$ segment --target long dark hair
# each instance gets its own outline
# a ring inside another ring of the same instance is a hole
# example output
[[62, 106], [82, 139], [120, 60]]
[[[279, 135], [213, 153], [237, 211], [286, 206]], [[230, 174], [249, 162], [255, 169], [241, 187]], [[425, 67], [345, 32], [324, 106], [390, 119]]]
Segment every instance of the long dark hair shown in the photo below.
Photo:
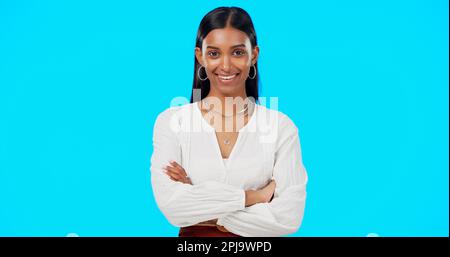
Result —
[[[196, 47], [202, 48], [202, 44], [203, 40], [211, 30], [224, 28], [227, 26], [227, 22], [232, 27], [246, 33], [250, 40], [252, 49], [257, 45], [257, 39], [255, 30], [251, 18], [247, 12], [241, 8], [237, 7], [218, 7], [205, 15], [201, 21], [198, 29], [196, 41]], [[198, 78], [197, 72], [200, 66], [200, 65], [194, 55], [194, 73], [193, 88], [191, 98], [191, 103], [194, 103], [194, 89], [200, 89], [201, 93], [201, 98], [195, 97], [196, 101], [204, 99], [208, 94], [210, 90], [210, 83], [209, 78], [203, 81]], [[254, 101], [258, 101], [259, 92], [258, 94], [259, 75], [257, 63], [255, 63], [255, 69], [256, 75], [254, 79], [246, 79], [245, 86], [247, 97], [253, 97]], [[199, 74], [203, 77], [206, 75]]]

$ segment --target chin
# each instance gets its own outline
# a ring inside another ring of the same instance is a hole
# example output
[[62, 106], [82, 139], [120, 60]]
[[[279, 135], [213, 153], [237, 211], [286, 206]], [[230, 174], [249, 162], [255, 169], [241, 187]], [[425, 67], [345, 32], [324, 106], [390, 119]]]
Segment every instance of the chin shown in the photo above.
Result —
[[232, 94], [236, 94], [240, 92], [241, 91], [241, 87], [236, 85], [224, 85], [219, 82], [218, 83], [218, 91], [222, 93], [223, 94], [228, 94], [228, 95]]

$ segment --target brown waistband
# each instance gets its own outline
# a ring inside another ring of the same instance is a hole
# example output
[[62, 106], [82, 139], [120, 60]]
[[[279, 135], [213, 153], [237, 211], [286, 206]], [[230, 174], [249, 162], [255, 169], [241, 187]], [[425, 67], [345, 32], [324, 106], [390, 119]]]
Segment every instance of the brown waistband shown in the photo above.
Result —
[[179, 237], [240, 237], [240, 236], [230, 232], [226, 232], [222, 231], [215, 225], [197, 225], [199, 224], [191, 226], [180, 228], [179, 235]]

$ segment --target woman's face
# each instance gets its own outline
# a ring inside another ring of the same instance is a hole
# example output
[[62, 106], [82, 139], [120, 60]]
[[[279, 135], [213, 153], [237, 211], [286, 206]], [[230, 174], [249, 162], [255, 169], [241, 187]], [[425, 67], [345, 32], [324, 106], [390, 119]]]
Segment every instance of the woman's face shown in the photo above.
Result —
[[[197, 60], [206, 69], [206, 73], [210, 82], [212, 92], [224, 95], [245, 95], [245, 82], [249, 75], [250, 67], [256, 63], [259, 52], [258, 46], [252, 49], [250, 41], [247, 35], [241, 31], [231, 27], [227, 27], [222, 29], [215, 29], [209, 32], [207, 36], [203, 39], [202, 49], [196, 47], [195, 52]], [[252, 76], [254, 71], [252, 70]]]

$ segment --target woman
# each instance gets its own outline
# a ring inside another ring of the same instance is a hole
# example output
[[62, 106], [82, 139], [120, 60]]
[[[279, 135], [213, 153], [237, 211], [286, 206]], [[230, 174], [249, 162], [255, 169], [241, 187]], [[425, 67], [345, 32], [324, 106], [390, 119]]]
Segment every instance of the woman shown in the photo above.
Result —
[[154, 195], [158, 206], [171, 224], [181, 228], [178, 236], [219, 236], [224, 237], [247, 236], [280, 236], [297, 232], [303, 219], [306, 195], [307, 174], [302, 162], [299, 136], [297, 126], [284, 114], [257, 104], [258, 94], [258, 75], [257, 62], [259, 50], [251, 17], [243, 9], [235, 7], [220, 7], [209, 12], [201, 21], [197, 35], [195, 51], [195, 63], [193, 93], [190, 104], [170, 108], [162, 112], [155, 121], [153, 141], [154, 150], [151, 160], [151, 180]]

